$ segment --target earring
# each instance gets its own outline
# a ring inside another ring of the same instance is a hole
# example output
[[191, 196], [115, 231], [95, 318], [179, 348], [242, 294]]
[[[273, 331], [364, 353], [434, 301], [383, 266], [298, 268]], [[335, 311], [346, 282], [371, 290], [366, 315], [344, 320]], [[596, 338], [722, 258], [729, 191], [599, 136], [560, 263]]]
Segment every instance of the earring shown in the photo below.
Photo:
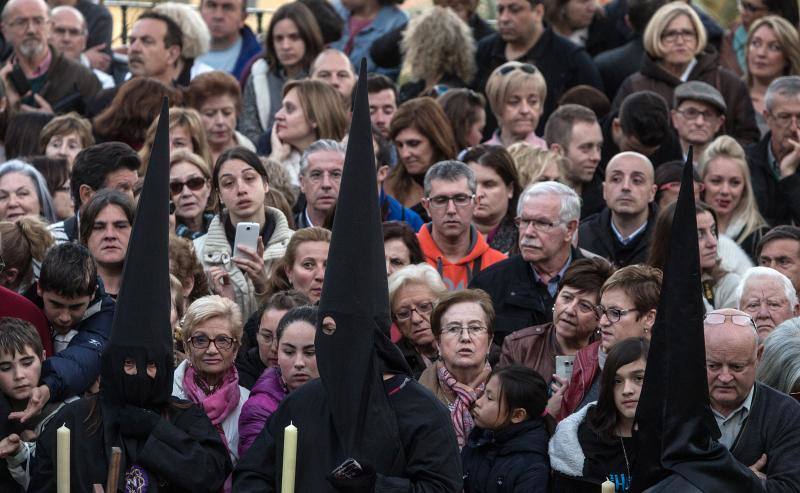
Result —
[[645, 335], [649, 332], [649, 328], [645, 327], [643, 327], [643, 330]]

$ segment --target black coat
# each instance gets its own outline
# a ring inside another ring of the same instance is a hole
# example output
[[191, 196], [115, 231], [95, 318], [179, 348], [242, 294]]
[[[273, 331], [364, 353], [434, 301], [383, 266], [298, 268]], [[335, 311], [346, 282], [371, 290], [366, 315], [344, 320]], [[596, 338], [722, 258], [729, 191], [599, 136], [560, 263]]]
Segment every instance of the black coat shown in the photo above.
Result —
[[[519, 329], [552, 321], [552, 310], [555, 298], [550, 296], [545, 286], [535, 280], [532, 266], [518, 254], [495, 264], [475, 275], [469, 284], [469, 288], [481, 289], [487, 292], [492, 299], [496, 314], [494, 342], [501, 346], [506, 335]], [[584, 257], [578, 249], [572, 248], [572, 261]]]
[[657, 213], [652, 203], [649, 209], [648, 221], [644, 231], [628, 244], [624, 245], [619, 241], [611, 228], [611, 210], [606, 208], [602, 211], [587, 218], [581, 222], [579, 229], [578, 243], [579, 247], [588, 250], [605, 258], [618, 267], [645, 262], [648, 256], [650, 240], [655, 227]]
[[768, 156], [768, 148], [771, 138], [771, 132], [769, 132], [757, 143], [747, 146], [746, 155], [752, 181], [753, 190], [760, 212], [767, 222], [773, 226], [800, 222], [800, 169], [790, 176], [778, 179], [773, 172], [770, 166]]
[[[162, 418], [145, 441], [139, 444], [136, 463], [148, 471], [151, 480], [147, 493], [174, 492], [199, 492], [218, 493], [232, 468], [226, 445], [222, 443], [220, 436], [202, 409], [191, 403], [174, 398], [167, 409], [167, 418]], [[99, 398], [83, 398], [65, 405], [44, 428], [37, 440], [35, 456], [32, 462], [29, 492], [56, 492], [56, 430], [64, 423], [71, 431], [70, 483], [72, 493], [93, 492], [93, 484], [106, 485], [110, 446], [123, 446], [123, 452], [118, 491], [125, 491], [125, 472], [129, 466], [126, 450], [118, 436], [103, 419]]]
[[266, 368], [260, 357], [259, 351], [259, 347], [252, 347], [237, 358], [235, 363], [239, 376], [239, 385], [250, 390]]
[[[541, 136], [548, 117], [555, 110], [558, 101], [567, 90], [575, 86], [583, 84], [592, 86], [603, 91], [602, 81], [596, 67], [586, 50], [554, 32], [551, 27], [546, 27], [535, 45], [517, 61], [534, 64], [541, 72], [547, 82], [547, 93], [543, 110], [536, 133]], [[483, 93], [489, 77], [494, 69], [508, 61], [505, 56], [505, 42], [498, 33], [484, 38], [479, 42], [476, 55], [478, 71], [473, 85], [476, 90]], [[487, 122], [484, 134], [488, 136], [497, 128], [497, 124], [491, 112], [487, 112]]]
[[[460, 493], [462, 486], [461, 464], [454, 432], [448, 411], [431, 393], [414, 380], [408, 379], [403, 385], [387, 391], [388, 401], [394, 412], [402, 443], [388, 444], [381, 457], [355, 458], [360, 462], [368, 462], [378, 472], [375, 492]], [[346, 459], [338, 445], [322, 381], [317, 378], [290, 393], [281, 403], [247, 453], [240, 460], [234, 473], [233, 491], [237, 493], [267, 493], [280, 491], [284, 428], [291, 422], [298, 428], [297, 460], [295, 491], [319, 493], [335, 492], [325, 479], [332, 470]]]
[[643, 56], [645, 52], [641, 36], [639, 36], [625, 44], [608, 51], [598, 53], [595, 57], [594, 61], [602, 78], [605, 93], [611, 101], [612, 100], [625, 79], [638, 71], [641, 65]]
[[547, 450], [549, 437], [540, 418], [535, 419], [512, 425], [501, 431], [496, 433], [475, 427], [471, 433], [467, 443], [461, 452], [464, 475], [464, 493], [499, 493], [508, 492], [547, 493], [550, 471]]

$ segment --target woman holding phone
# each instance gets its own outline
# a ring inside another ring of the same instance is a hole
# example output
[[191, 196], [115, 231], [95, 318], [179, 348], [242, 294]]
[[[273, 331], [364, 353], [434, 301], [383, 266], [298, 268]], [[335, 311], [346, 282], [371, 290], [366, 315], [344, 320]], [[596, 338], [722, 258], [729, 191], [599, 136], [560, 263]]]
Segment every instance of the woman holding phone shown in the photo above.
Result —
[[[285, 249], [292, 234], [285, 217], [279, 210], [264, 205], [264, 197], [269, 190], [268, 177], [263, 164], [255, 153], [241, 147], [235, 147], [222, 152], [216, 162], [212, 175], [212, 191], [219, 199], [218, 213], [212, 220], [207, 234], [194, 240], [197, 255], [207, 274], [212, 291], [235, 301], [246, 319], [252, 314], [266, 295], [271, 262], [284, 256]], [[249, 225], [239, 228], [240, 223], [251, 223], [249, 227], [257, 227], [259, 232], [255, 245], [246, 246], [241, 239], [237, 241], [237, 230], [246, 229]]]

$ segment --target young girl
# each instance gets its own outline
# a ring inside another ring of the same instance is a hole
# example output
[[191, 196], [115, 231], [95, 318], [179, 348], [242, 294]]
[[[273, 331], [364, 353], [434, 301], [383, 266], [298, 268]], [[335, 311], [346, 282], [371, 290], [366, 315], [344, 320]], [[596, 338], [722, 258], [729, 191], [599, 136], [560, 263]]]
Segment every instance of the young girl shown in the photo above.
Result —
[[628, 338], [614, 345], [609, 352], [602, 370], [598, 402], [590, 404], [561, 421], [549, 445], [549, 453], [554, 475], [554, 491], [566, 493], [593, 492], [600, 491], [600, 485], [607, 479], [614, 483], [616, 492], [629, 492], [631, 481], [631, 467], [636, 457], [631, 432], [645, 373], [648, 344], [645, 338]]
[[516, 365], [494, 371], [487, 384], [484, 393], [475, 403], [472, 412], [476, 425], [462, 451], [465, 493], [478, 492], [484, 493], [503, 492], [547, 492], [550, 471], [547, 455], [547, 444], [550, 434], [550, 425], [542, 416], [547, 400], [547, 384], [539, 374], [531, 369]]

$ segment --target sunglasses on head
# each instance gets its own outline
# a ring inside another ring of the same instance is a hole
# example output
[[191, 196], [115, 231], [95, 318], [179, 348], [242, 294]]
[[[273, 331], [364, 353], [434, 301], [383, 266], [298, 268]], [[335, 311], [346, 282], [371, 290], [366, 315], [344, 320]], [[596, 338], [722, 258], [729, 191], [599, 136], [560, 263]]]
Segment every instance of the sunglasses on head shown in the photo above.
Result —
[[201, 189], [206, 183], [206, 179], [201, 177], [194, 177], [189, 179], [185, 182], [175, 181], [171, 181], [169, 185], [171, 194], [174, 195], [180, 194], [183, 190], [184, 186], [186, 186], [192, 191], [197, 191]]
[[538, 72], [538, 69], [533, 65], [524, 63], [526, 64], [512, 65], [507, 65], [503, 67], [499, 70], [499, 75], [506, 75], [511, 72], [518, 69], [526, 73], [530, 74], [534, 74]]

